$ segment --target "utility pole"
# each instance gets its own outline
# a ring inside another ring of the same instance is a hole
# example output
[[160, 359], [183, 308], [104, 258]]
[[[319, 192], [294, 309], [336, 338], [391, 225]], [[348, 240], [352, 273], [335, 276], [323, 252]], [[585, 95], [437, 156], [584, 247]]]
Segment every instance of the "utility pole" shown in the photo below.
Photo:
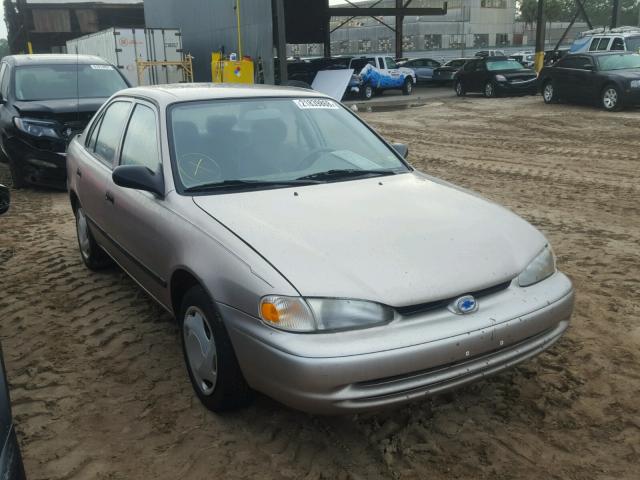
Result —
[[612, 28], [616, 28], [618, 25], [620, 14], [620, 0], [613, 0], [612, 5], [611, 25], [609, 26]]
[[538, 2], [536, 32], [536, 40], [535, 63], [535, 69], [538, 74], [544, 65], [545, 39], [545, 30], [544, 7], [544, 0], [538, 0]]
[[277, 23], [277, 48], [280, 79], [280, 85], [284, 84], [288, 79], [287, 60], [286, 41], [284, 0], [275, 0]]
[[[395, 22], [395, 58], [397, 59], [402, 58], [403, 52], [403, 43], [402, 45], [403, 37], [403, 28], [404, 16], [400, 15], [396, 15]], [[404, 6], [404, 0], [396, 0], [396, 8], [401, 10]]]

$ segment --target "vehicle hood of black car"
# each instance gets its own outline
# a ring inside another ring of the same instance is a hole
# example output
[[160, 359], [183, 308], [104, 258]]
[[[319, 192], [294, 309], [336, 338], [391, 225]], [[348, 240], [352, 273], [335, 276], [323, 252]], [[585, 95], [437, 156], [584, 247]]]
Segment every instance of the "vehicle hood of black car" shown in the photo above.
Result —
[[535, 71], [528, 69], [520, 69], [518, 70], [510, 70], [496, 71], [492, 71], [493, 75], [498, 74], [505, 76], [508, 79], [522, 79], [535, 78], [536, 76]]
[[604, 75], [611, 76], [617, 76], [626, 79], [631, 80], [640, 79], [640, 68], [635, 68], [631, 69], [625, 69], [617, 70], [601, 71], [600, 73]]
[[16, 101], [12, 104], [19, 111], [22, 116], [45, 119], [55, 119], [60, 114], [79, 113], [84, 114], [89, 113], [94, 114], [104, 103], [108, 99], [104, 98], [82, 98], [80, 99], [45, 100], [39, 101]]

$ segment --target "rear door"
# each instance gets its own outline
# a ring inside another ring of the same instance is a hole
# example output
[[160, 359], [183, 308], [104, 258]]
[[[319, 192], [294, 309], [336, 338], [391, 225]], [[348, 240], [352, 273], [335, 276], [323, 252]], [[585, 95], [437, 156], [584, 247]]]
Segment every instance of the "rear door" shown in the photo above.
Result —
[[[116, 256], [119, 263], [150, 293], [157, 298], [161, 298], [167, 283], [169, 250], [166, 245], [161, 226], [167, 217], [164, 200], [149, 192], [116, 186], [111, 178], [107, 182], [107, 189], [112, 199], [108, 206], [107, 219], [108, 228], [118, 249]], [[157, 175], [162, 175], [162, 159], [160, 153], [159, 115], [155, 105], [137, 100], [126, 126], [117, 163], [119, 165], [136, 165], [146, 167]]]
[[130, 101], [116, 100], [107, 106], [92, 126], [86, 138], [84, 148], [79, 149], [76, 171], [68, 174], [76, 176], [76, 192], [94, 235], [105, 248], [109, 249], [106, 216], [106, 184], [110, 179], [119, 146], [122, 131], [130, 109], [132, 105]]
[[571, 99], [575, 98], [577, 94], [575, 86], [575, 71], [580, 63], [579, 57], [574, 55], [565, 57], [556, 63], [556, 64], [552, 69], [553, 73], [552, 76], [554, 83], [554, 88], [559, 97], [565, 99]]
[[476, 58], [465, 63], [464, 67], [460, 73], [460, 79], [462, 83], [465, 90], [472, 92], [478, 91], [474, 87], [474, 77], [476, 73], [477, 66], [479, 62]]

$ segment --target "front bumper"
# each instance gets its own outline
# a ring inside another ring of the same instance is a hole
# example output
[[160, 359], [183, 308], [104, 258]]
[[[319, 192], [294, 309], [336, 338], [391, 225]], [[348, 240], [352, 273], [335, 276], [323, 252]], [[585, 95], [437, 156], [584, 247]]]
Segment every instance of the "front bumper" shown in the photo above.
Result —
[[32, 184], [60, 189], [66, 189], [66, 152], [53, 150], [64, 150], [64, 145], [57, 145], [51, 150], [39, 148], [21, 137], [15, 136], [8, 138], [5, 142], [5, 148], [11, 161], [15, 163], [22, 176], [27, 182]]
[[551, 346], [567, 328], [573, 308], [573, 291], [570, 281], [561, 272], [527, 289], [513, 284], [506, 290], [481, 298], [479, 311], [461, 317], [442, 309], [395, 320], [386, 326], [354, 331], [324, 334], [297, 334], [278, 331], [264, 325], [258, 320], [228, 306], [220, 306], [245, 378], [252, 387], [294, 408], [314, 413], [331, 414], [364, 411], [402, 403], [457, 387], [496, 373], [534, 356]]
[[496, 82], [495, 84], [498, 92], [504, 94], [538, 94], [538, 86], [537, 79], [534, 79], [530, 81], [514, 82]]

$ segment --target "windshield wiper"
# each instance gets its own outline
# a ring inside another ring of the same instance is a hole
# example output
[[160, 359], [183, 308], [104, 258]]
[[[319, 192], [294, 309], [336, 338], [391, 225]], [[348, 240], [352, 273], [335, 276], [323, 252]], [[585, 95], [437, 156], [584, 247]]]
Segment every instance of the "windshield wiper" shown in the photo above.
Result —
[[299, 179], [291, 180], [264, 181], [258, 180], [237, 180], [227, 180], [220, 182], [207, 183], [190, 187], [184, 189], [185, 192], [199, 192], [223, 189], [244, 188], [256, 188], [278, 186], [301, 186], [319, 183], [310, 179], [306, 180]]
[[314, 173], [298, 178], [299, 181], [314, 180], [328, 180], [344, 178], [353, 178], [360, 177], [379, 176], [394, 175], [397, 173], [392, 170], [372, 170], [350, 169], [333, 169], [327, 171]]

